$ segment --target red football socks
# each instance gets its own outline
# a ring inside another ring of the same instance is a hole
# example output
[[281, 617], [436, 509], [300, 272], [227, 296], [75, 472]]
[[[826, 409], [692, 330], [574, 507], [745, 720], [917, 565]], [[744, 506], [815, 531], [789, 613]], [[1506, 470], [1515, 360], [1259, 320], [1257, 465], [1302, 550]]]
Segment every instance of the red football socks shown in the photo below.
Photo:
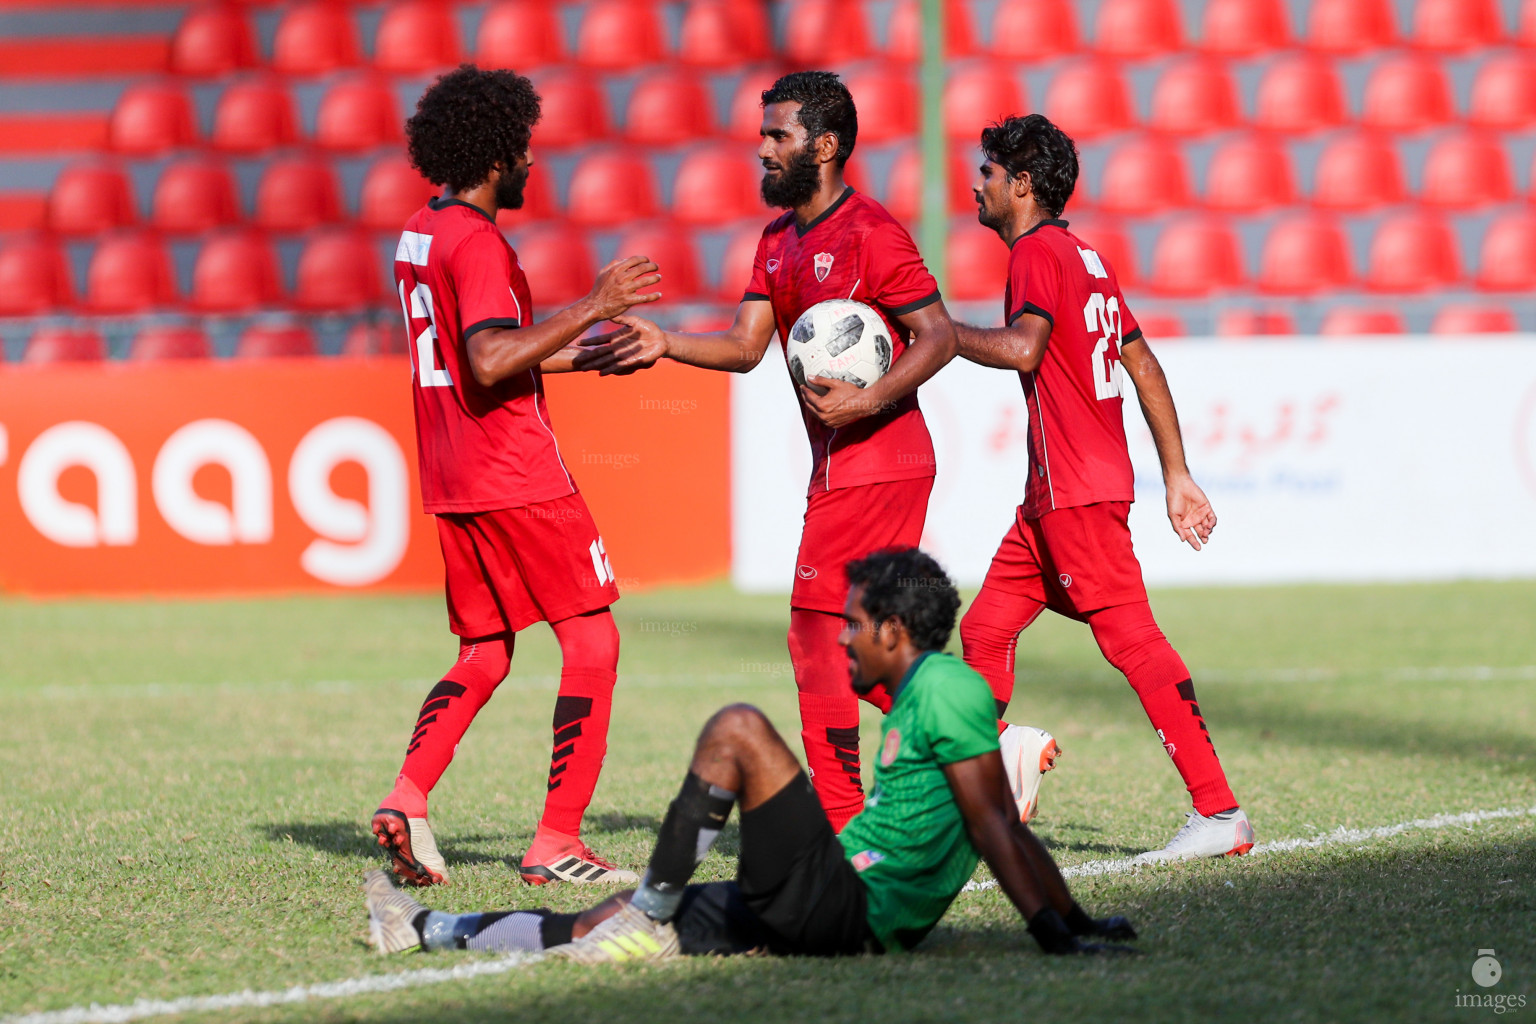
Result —
[[[802, 739], [814, 787], [835, 831], [840, 831], [847, 821], [862, 810], [864, 795], [860, 772], [858, 699], [850, 687], [847, 653], [836, 641], [842, 627], [842, 618], [825, 612], [792, 608], [788, 644], [799, 695], [802, 724]], [[880, 688], [864, 698], [884, 712], [890, 708], [890, 696]]]
[[[426, 797], [437, 783], [451, 761], [461, 738], [478, 711], [487, 701], [508, 672], [514, 641], [511, 633], [474, 640], [461, 640], [460, 655], [455, 664], [429, 693], [420, 710], [395, 789], [384, 804], [414, 817], [426, 816]], [[389, 801], [414, 805], [397, 807]]]
[[1045, 605], [1027, 596], [1010, 594], [985, 586], [971, 604], [960, 624], [963, 660], [986, 679], [994, 694], [1000, 717], [1010, 701], [1015, 683], [1014, 662], [1018, 636], [1045, 610]]
[[1226, 779], [1198, 705], [1188, 669], [1157, 626], [1146, 601], [1102, 610], [1089, 616], [1089, 624], [1105, 657], [1125, 675], [1140, 699], [1150, 721], [1186, 785], [1197, 813], [1208, 815], [1239, 806]]
[[605, 757], [620, 640], [610, 612], [605, 610], [573, 617], [551, 624], [562, 649], [563, 665], [553, 718], [553, 745], [546, 800], [539, 828], [572, 837], [579, 837], [582, 819], [592, 799]]

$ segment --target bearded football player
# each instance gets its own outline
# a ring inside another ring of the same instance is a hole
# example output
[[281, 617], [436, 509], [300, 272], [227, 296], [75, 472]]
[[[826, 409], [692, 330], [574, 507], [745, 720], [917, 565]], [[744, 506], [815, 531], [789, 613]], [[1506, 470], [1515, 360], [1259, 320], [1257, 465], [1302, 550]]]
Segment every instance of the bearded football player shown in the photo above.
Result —
[[[585, 964], [762, 951], [790, 955], [839, 956], [911, 950], [930, 932], [984, 858], [1043, 951], [1057, 955], [1126, 950], [1097, 941], [1137, 937], [1125, 917], [1093, 919], [1075, 902], [1047, 849], [1018, 818], [1000, 755], [992, 694], [985, 679], [943, 650], [954, 626], [960, 596], [937, 563], [919, 550], [879, 552], [845, 567], [845, 605], [839, 616], [842, 684], [855, 693], [884, 688], [895, 700], [886, 716], [872, 797], [838, 835], [790, 748], [761, 712], [745, 704], [726, 707], [705, 724], [681, 789], [666, 813], [641, 886], [580, 913], [522, 910], [456, 914], [430, 910], [392, 887], [382, 872], [372, 872], [364, 883], [372, 940], [381, 954], [419, 950], [548, 951]], [[729, 816], [740, 806], [740, 849], [736, 881], [688, 884]]]
[[531, 166], [530, 139], [541, 105], [530, 81], [511, 72], [465, 65], [441, 78], [425, 92], [407, 126], [410, 157], [426, 178], [446, 189], [407, 221], [396, 252], [395, 275], [409, 336], [424, 511], [435, 515], [445, 565], [449, 627], [459, 638], [459, 658], [421, 704], [395, 784], [373, 816], [372, 829], [399, 876], [420, 886], [445, 882], [448, 872], [428, 824], [427, 801], [472, 720], [508, 673], [517, 633], [539, 621], [550, 622], [564, 659], [553, 717], [553, 750], [542, 817], [520, 870], [528, 883], [634, 881], [584, 845], [579, 830], [603, 764], [620, 640], [608, 606], [619, 597], [601, 537], [557, 446], [540, 374], [581, 369], [591, 353], [575, 342], [592, 326], [658, 297], [656, 266], [642, 256], [616, 260], [603, 269], [586, 297], [536, 323], [532, 297], [516, 255], [495, 224], [499, 209], [518, 209]]
[[[663, 358], [720, 371], [745, 372], [756, 367], [776, 334], [783, 344], [802, 312], [827, 299], [852, 299], [874, 308], [889, 328], [894, 358], [888, 373], [868, 387], [818, 376], [795, 388], [814, 461], [793, 589], [788, 645], [799, 695], [803, 740], [814, 786], [836, 830], [864, 806], [860, 771], [858, 700], [841, 676], [837, 651], [845, 565], [878, 549], [916, 546], [921, 539], [935, 468], [932, 443], [918, 401], [917, 388], [951, 359], [955, 351], [954, 329], [937, 287], [908, 233], [879, 203], [846, 185], [843, 171], [857, 141], [857, 114], [850, 92], [833, 72], [807, 71], [784, 76], [764, 92], [758, 156], [764, 168], [761, 190], [764, 202], [788, 211], [767, 225], [757, 248], [751, 278], [730, 329], [714, 334], [670, 333], [635, 315], [616, 319], [632, 329], [632, 337], [612, 343], [605, 372], [630, 372]], [[1004, 730], [1010, 770], [1025, 818], [1032, 810], [1040, 770], [1054, 764], [1056, 743], [1042, 730], [1014, 727]], [[890, 695], [878, 687], [861, 695], [884, 712], [890, 708]]]
[[1191, 674], [1153, 619], [1127, 522], [1134, 491], [1122, 411], [1122, 372], [1129, 372], [1161, 462], [1169, 519], [1177, 535], [1198, 551], [1216, 526], [1216, 514], [1186, 465], [1175, 406], [1165, 377], [1124, 297], [1111, 264], [1061, 218], [1079, 174], [1073, 141], [1044, 116], [1011, 117], [982, 131], [979, 174], [973, 185], [980, 224], [996, 232], [1010, 250], [1004, 297], [1005, 326], [994, 330], [958, 325], [960, 355], [978, 364], [1019, 372], [1028, 409], [1028, 469], [1023, 501], [960, 628], [965, 661], [989, 680], [1001, 701], [1012, 695], [1014, 651], [1020, 634], [1047, 608], [1088, 624], [1105, 658], [1124, 673], [1190, 793], [1195, 808], [1167, 847], [1140, 855], [1144, 862], [1246, 853], [1253, 845], [1253, 830], [1226, 780], [1195, 696]]

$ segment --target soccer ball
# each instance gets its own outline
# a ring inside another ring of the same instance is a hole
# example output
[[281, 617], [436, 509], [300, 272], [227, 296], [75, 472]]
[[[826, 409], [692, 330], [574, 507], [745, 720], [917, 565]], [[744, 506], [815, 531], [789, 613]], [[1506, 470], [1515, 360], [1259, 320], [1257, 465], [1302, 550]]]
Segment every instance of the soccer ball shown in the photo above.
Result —
[[802, 313], [792, 328], [786, 347], [786, 356], [791, 374], [797, 383], [821, 394], [824, 390], [808, 383], [810, 377], [821, 377], [843, 380], [863, 389], [878, 380], [889, 370], [892, 360], [892, 346], [888, 328], [876, 311], [862, 303], [843, 298], [817, 303]]

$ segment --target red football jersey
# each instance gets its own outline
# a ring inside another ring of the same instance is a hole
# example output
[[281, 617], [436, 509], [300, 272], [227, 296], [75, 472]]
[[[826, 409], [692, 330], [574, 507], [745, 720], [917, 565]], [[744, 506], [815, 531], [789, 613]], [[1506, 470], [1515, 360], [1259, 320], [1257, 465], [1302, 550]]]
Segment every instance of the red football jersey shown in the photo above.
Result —
[[433, 199], [408, 220], [394, 257], [397, 289], [407, 323], [424, 509], [429, 513], [476, 512], [518, 507], [571, 494], [577, 489], [558, 452], [537, 366], [487, 389], [475, 381], [468, 357], [466, 341], [480, 329], [519, 327], [532, 319], [529, 287], [514, 253], [492, 219], [476, 207], [460, 201]]
[[1095, 250], [1067, 230], [1067, 221], [1055, 219], [1043, 222], [1015, 240], [1010, 253], [1004, 312], [1010, 325], [1026, 312], [1046, 318], [1053, 325], [1043, 359], [1036, 371], [1020, 374], [1029, 412], [1028, 437], [1029, 467], [1023, 515], [1034, 519], [1051, 510], [1108, 501], [1134, 500], [1134, 478], [1124, 433], [1120, 346], [1142, 336], [1112, 269]]
[[[850, 188], [830, 207], [802, 231], [791, 210], [768, 225], [760, 241], [745, 299], [771, 301], [781, 346], [803, 311], [828, 299], [854, 299], [876, 309], [891, 331], [893, 363], [905, 351], [911, 333], [895, 318], [940, 300], [938, 288], [906, 230], [878, 203]], [[809, 493], [872, 483], [934, 476], [933, 446], [914, 392], [901, 399], [891, 411], [870, 415], [838, 430], [827, 427], [801, 402], [802, 416], [812, 449], [813, 465]]]

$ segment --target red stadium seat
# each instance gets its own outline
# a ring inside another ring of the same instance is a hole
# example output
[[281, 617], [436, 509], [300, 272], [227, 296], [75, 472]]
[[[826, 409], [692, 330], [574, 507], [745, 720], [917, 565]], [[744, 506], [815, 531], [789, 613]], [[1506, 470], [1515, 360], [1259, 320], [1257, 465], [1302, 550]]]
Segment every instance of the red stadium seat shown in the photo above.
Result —
[[1520, 328], [1513, 311], [1505, 307], [1457, 304], [1445, 306], [1438, 310], [1429, 330], [1435, 335], [1455, 335], [1518, 332]]
[[1260, 290], [1271, 294], [1310, 295], [1347, 286], [1353, 278], [1347, 240], [1337, 224], [1323, 217], [1305, 215], [1278, 222], [1267, 234], [1261, 252], [1258, 285]]
[[1152, 311], [1137, 314], [1137, 321], [1146, 338], [1176, 338], [1185, 337], [1187, 333], [1180, 317], [1174, 314]]
[[133, 224], [137, 219], [130, 180], [125, 171], [115, 164], [91, 161], [69, 165], [59, 174], [48, 196], [46, 222], [49, 229], [64, 235], [90, 235]]
[[281, 232], [296, 232], [339, 220], [342, 214], [339, 184], [332, 166], [321, 158], [305, 155], [277, 158], [268, 164], [257, 187], [253, 222], [263, 229]]
[[89, 329], [62, 327], [42, 327], [35, 331], [30, 338], [24, 352], [22, 362], [33, 365], [66, 362], [93, 362], [105, 360], [107, 356], [106, 347], [99, 333]]
[[[904, 61], [917, 61], [922, 58], [924, 38], [920, 0], [898, 0], [891, 12], [886, 53], [889, 58]], [[944, 7], [945, 16], [944, 33], [946, 59], [970, 57], [978, 51], [969, 6], [958, 0], [947, 0]]]
[[784, 57], [797, 65], [824, 66], [857, 61], [870, 55], [871, 49], [864, 8], [855, 0], [793, 0], [787, 6], [786, 34], [783, 47]]
[[1486, 230], [1482, 240], [1479, 261], [1478, 287], [1484, 290], [1528, 292], [1536, 291], [1536, 214], [1518, 213], [1495, 220]]
[[1499, 45], [1503, 40], [1502, 20], [1497, 0], [1417, 0], [1413, 18], [1413, 44], [1420, 48], [1445, 52], [1461, 52]]
[[918, 105], [917, 90], [911, 76], [897, 65], [880, 65], [848, 76], [846, 84], [855, 101], [858, 113], [858, 137], [860, 142], [875, 143], [909, 137], [917, 131]]
[[1480, 61], [1472, 89], [1468, 119], [1474, 126], [1499, 130], [1522, 130], [1536, 124], [1536, 61], [1525, 55], [1512, 54], [1492, 56]]
[[641, 78], [630, 92], [627, 109], [625, 135], [630, 141], [646, 145], [666, 146], [713, 135], [712, 98], [699, 77], [690, 71], [674, 69], [659, 69]]
[[535, 83], [541, 98], [541, 120], [534, 128], [533, 145], [537, 147], [567, 148], [602, 138], [608, 134], [608, 118], [605, 98], [600, 86], [592, 75], [562, 70], [543, 76]]
[[1359, 211], [1404, 201], [1406, 193], [1402, 163], [1397, 151], [1389, 139], [1372, 133], [1356, 133], [1333, 139], [1322, 152], [1316, 163], [1312, 201], [1314, 205], [1334, 210]]
[[1392, 132], [1410, 132], [1451, 122], [1455, 117], [1448, 79], [1439, 62], [1432, 57], [1416, 55], [1390, 58], [1376, 65], [1366, 83], [1361, 120], [1365, 126]]
[[1289, 45], [1289, 34], [1283, 0], [1209, 0], [1203, 14], [1201, 48], [1210, 53], [1228, 56], [1249, 56], [1283, 48]]
[[761, 168], [750, 161], [739, 145], [732, 143], [695, 150], [685, 155], [675, 174], [672, 210], [673, 217], [686, 224], [717, 225], [766, 214], [759, 192]]
[[417, 73], [452, 67], [460, 61], [459, 29], [452, 8], [440, 0], [398, 0], [384, 10], [375, 38], [374, 64], [380, 70], [391, 73]]
[[539, 0], [503, 0], [488, 8], [482, 18], [477, 34], [476, 62], [483, 67], [521, 70], [558, 63], [564, 58], [562, 34], [555, 6]]
[[154, 156], [177, 148], [194, 145], [197, 140], [192, 103], [186, 92], [175, 84], [148, 82], [131, 86], [121, 95], [110, 117], [108, 131], [110, 148], [118, 152], [139, 156]]
[[678, 57], [683, 63], [700, 67], [733, 68], [767, 56], [770, 45], [770, 34], [763, 6], [755, 0], [690, 0], [685, 9], [680, 31]]
[[1329, 336], [1374, 335], [1402, 334], [1406, 330], [1400, 314], [1392, 310], [1345, 307], [1329, 309], [1321, 324], [1319, 334]]
[[1045, 96], [1044, 114], [1075, 139], [1087, 139], [1131, 128], [1133, 121], [1130, 98], [1126, 83], [1113, 64], [1101, 61], [1084, 61], [1061, 69], [1052, 77]]
[[720, 262], [720, 274], [716, 289], [717, 298], [724, 303], [737, 304], [741, 301], [750, 281], [757, 247], [763, 231], [763, 223], [754, 222], [741, 225], [730, 237]]
[[762, 116], [761, 94], [770, 87], [779, 76], [777, 71], [759, 70], [746, 73], [737, 86], [731, 102], [728, 129], [730, 137], [742, 141], [759, 139]]
[[392, 88], [386, 80], [365, 77], [340, 81], [332, 86], [321, 99], [316, 124], [315, 143], [325, 149], [341, 152], [364, 151], [396, 143], [401, 140], [403, 124]]
[[1498, 138], [1487, 134], [1465, 132], [1439, 139], [1427, 155], [1419, 201], [1427, 205], [1458, 209], [1464, 209], [1510, 201], [1514, 196], [1514, 183], [1508, 160]]
[[1093, 214], [1076, 215], [1070, 203], [1066, 212], [1069, 219], [1069, 229], [1098, 253], [1105, 264], [1113, 271], [1119, 284], [1123, 287], [1133, 287], [1139, 282], [1139, 268], [1130, 239], [1113, 219], [1102, 218]]
[[174, 73], [192, 76], [215, 77], [257, 64], [256, 47], [250, 25], [244, 12], [233, 4], [211, 4], [187, 12], [171, 40], [170, 67]]
[[513, 240], [519, 263], [528, 279], [532, 300], [537, 309], [551, 310], [560, 308], [589, 293], [595, 279], [595, 262], [592, 250], [583, 232], [565, 222], [536, 225], [519, 232]]
[[365, 174], [360, 193], [358, 221], [363, 227], [381, 231], [401, 231], [407, 219], [441, 191], [427, 181], [404, 157], [386, 156], [374, 162]]
[[1259, 128], [1288, 133], [1306, 133], [1331, 128], [1345, 123], [1347, 117], [1342, 82], [1332, 63], [1322, 57], [1294, 56], [1280, 59], [1267, 68], [1258, 86], [1253, 123]]
[[25, 316], [43, 313], [73, 305], [74, 300], [67, 261], [63, 247], [46, 235], [15, 237], [0, 247], [0, 316]]
[[946, 245], [948, 284], [946, 298], [961, 301], [983, 301], [998, 302], [1002, 296], [1008, 273], [1009, 249], [993, 232], [977, 229], [952, 232], [948, 234]]
[[139, 361], [156, 361], [212, 358], [214, 354], [212, 346], [207, 336], [200, 328], [193, 326], [149, 326], [140, 330], [131, 343], [129, 354], [130, 358]]
[[1224, 143], [1214, 152], [1208, 165], [1204, 201], [1208, 208], [1236, 213], [1251, 213], [1294, 204], [1297, 199], [1292, 163], [1288, 149], [1279, 141], [1269, 136], [1256, 134], [1236, 137]]
[[1521, 0], [1518, 25], [1514, 42], [1525, 47], [1536, 47], [1536, 0]]
[[408, 338], [398, 322], [391, 319], [388, 323], [374, 322], [361, 322], [350, 328], [343, 341], [341, 356], [360, 357], [379, 355], [404, 355], [408, 350]]
[[1314, 50], [1331, 54], [1355, 54], [1393, 45], [1397, 35], [1390, 0], [1313, 0], [1309, 14], [1307, 45]]
[[294, 303], [302, 309], [327, 312], [358, 310], [376, 304], [384, 294], [380, 274], [380, 255], [368, 236], [347, 228], [322, 230], [309, 238], [298, 259]]
[[1231, 230], [1221, 221], [1202, 217], [1174, 222], [1163, 229], [1156, 241], [1153, 252], [1151, 286], [1157, 293], [1173, 296], [1204, 296], [1216, 291], [1241, 286], [1245, 280], [1238, 242]]
[[617, 259], [637, 255], [646, 256], [658, 265], [663, 278], [656, 289], [663, 293], [663, 302], [684, 303], [698, 300], [707, 293], [697, 247], [690, 231], [670, 221], [655, 221], [631, 226], [620, 235], [614, 255]]
[[1366, 286], [1376, 291], [1397, 293], [1417, 293], [1457, 284], [1462, 277], [1456, 237], [1446, 223], [1435, 216], [1422, 212], [1413, 212], [1398, 215], [1384, 221], [1377, 229], [1370, 246]]
[[1188, 135], [1198, 135], [1225, 130], [1238, 124], [1241, 120], [1235, 83], [1227, 69], [1221, 63], [1209, 58], [1192, 58], [1173, 64], [1159, 76], [1152, 93], [1149, 127], [1160, 131]]
[[991, 51], [996, 57], [1022, 61], [1041, 60], [1078, 52], [1081, 46], [1075, 11], [1070, 0], [1004, 0], [997, 8], [992, 24]]
[[237, 82], [227, 87], [220, 97], [215, 112], [211, 142], [215, 149], [230, 153], [255, 154], [294, 143], [298, 138], [297, 117], [292, 97], [280, 81], [274, 78], [263, 78]]
[[[916, 144], [902, 147], [892, 162], [886, 188], [884, 205], [894, 218], [907, 223], [918, 221], [921, 213], [923, 175], [922, 152]], [[948, 169], [948, 213], [975, 213], [976, 207], [972, 183], [977, 176], [976, 163], [951, 153]]]
[[576, 60], [584, 66], [606, 69], [625, 69], [659, 62], [664, 59], [664, 52], [659, 14], [655, 6], [645, 0], [597, 0], [587, 5], [578, 32]]
[[1098, 10], [1095, 25], [1094, 48], [1105, 55], [1122, 58], [1140, 58], [1183, 50], [1183, 37], [1177, 0], [1104, 0]]
[[497, 224], [506, 230], [528, 224], [534, 221], [551, 219], [559, 216], [550, 182], [552, 173], [545, 165], [536, 162], [532, 167], [524, 189], [523, 206], [516, 210], [500, 209], [497, 215]]
[[172, 305], [176, 302], [176, 291], [168, 254], [157, 236], [146, 232], [127, 232], [107, 236], [97, 244], [88, 266], [86, 305], [95, 313], [135, 313]]
[[615, 149], [603, 149], [584, 157], [571, 174], [568, 193], [567, 216], [572, 222], [584, 226], [603, 227], [608, 225], [652, 218], [658, 214], [657, 187], [653, 170], [645, 157], [635, 152]]
[[1181, 146], [1169, 139], [1152, 136], [1134, 139], [1121, 144], [1112, 151], [1104, 167], [1098, 198], [1099, 207], [1109, 213], [1148, 215], [1188, 206], [1192, 203], [1187, 164]]
[[201, 311], [212, 313], [245, 313], [279, 303], [282, 298], [276, 253], [264, 236], [255, 231], [237, 230], [214, 235], [205, 242], [199, 252], [193, 267], [190, 306]]
[[357, 65], [359, 60], [356, 25], [349, 7], [331, 0], [315, 0], [286, 9], [276, 29], [273, 43], [272, 70], [288, 75], [317, 75]]
[[1290, 315], [1283, 312], [1246, 309], [1227, 309], [1217, 315], [1214, 333], [1222, 337], [1240, 337], [1289, 335], [1295, 333], [1294, 323]]
[[287, 325], [257, 324], [246, 329], [240, 337], [235, 353], [235, 358], [307, 358], [315, 356], [318, 350], [314, 337], [308, 328], [297, 324]]
[[218, 160], [193, 157], [171, 164], [161, 174], [154, 191], [152, 221], [154, 228], [169, 233], [198, 233], [238, 222], [241, 217], [234, 179], [228, 167]]
[[997, 64], [973, 64], [962, 67], [951, 74], [945, 85], [943, 100], [946, 131], [951, 139], [962, 139], [974, 144], [978, 141], [982, 128], [1007, 116], [1025, 113], [1030, 109], [1024, 90], [1010, 68]]

